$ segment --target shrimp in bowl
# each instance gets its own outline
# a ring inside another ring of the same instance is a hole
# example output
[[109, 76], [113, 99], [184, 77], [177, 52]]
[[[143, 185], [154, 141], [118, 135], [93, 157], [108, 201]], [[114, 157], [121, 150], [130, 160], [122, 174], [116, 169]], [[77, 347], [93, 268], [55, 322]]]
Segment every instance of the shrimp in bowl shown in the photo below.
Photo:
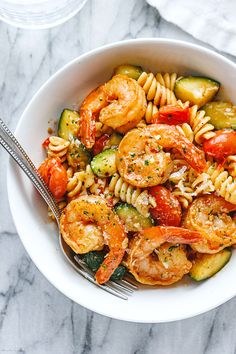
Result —
[[105, 200], [98, 196], [81, 196], [71, 201], [63, 211], [60, 221], [60, 227], [62, 236], [66, 243], [72, 248], [75, 253], [81, 254], [86, 253], [92, 250], [98, 250], [103, 248], [104, 244], [107, 244], [109, 248], [109, 252], [98, 270], [96, 274], [96, 279], [99, 284], [107, 282], [114, 271], [121, 262], [123, 258], [128, 242], [128, 239], [126, 233], [122, 224], [118, 217], [107, 204]]
[[80, 107], [81, 121], [81, 138], [84, 145], [88, 148], [94, 147], [95, 139], [95, 124], [96, 116], [101, 123], [102, 123], [121, 133], [125, 133], [136, 126], [145, 114], [147, 104], [144, 90], [141, 88], [135, 80], [124, 75], [115, 75], [110, 81], [91, 92], [85, 99]]
[[[119, 281], [129, 272], [128, 278], [133, 276], [140, 284], [167, 286], [180, 280], [186, 274], [196, 281], [204, 280], [213, 275], [225, 265], [231, 253], [230, 247], [236, 245], [236, 201], [235, 158], [233, 149], [229, 149], [229, 137], [233, 137], [233, 132], [228, 133], [223, 129], [234, 127], [235, 108], [228, 103], [223, 105], [216, 100], [212, 106], [212, 92], [217, 93], [220, 84], [213, 80], [202, 77], [181, 77], [182, 73], [170, 74], [153, 74], [145, 73], [142, 68], [129, 65], [117, 67], [113, 76], [82, 98], [82, 105], [76, 110], [64, 109], [60, 117], [57, 135], [53, 140], [57, 146], [52, 146], [54, 155], [47, 149], [47, 157], [40, 167], [39, 171], [55, 197], [61, 203], [63, 209], [60, 221], [61, 234], [65, 241], [95, 276], [97, 283], [103, 284], [110, 280]], [[219, 116], [221, 133], [209, 121], [214, 115]], [[218, 138], [220, 134], [228, 137], [227, 143], [223, 152]], [[207, 106], [210, 111], [209, 118], [204, 111]], [[226, 114], [222, 107], [227, 107], [230, 114]], [[197, 268], [198, 276], [193, 277]]]
[[143, 284], [154, 285], [170, 285], [180, 280], [184, 275], [188, 273], [192, 266], [191, 262], [188, 260], [186, 252], [184, 248], [181, 244], [190, 244], [199, 241], [201, 238], [201, 234], [196, 231], [192, 231], [178, 227], [170, 227], [156, 226], [144, 230], [135, 236], [131, 241], [129, 245], [129, 251], [126, 263], [130, 271], [137, 281]]
[[120, 175], [124, 178], [126, 182], [137, 187], [150, 187], [165, 183], [169, 177], [173, 167], [173, 163], [169, 152], [163, 150], [164, 148], [169, 149], [175, 148], [183, 157], [184, 160], [191, 166], [198, 171], [202, 172], [204, 170], [206, 163], [204, 153], [193, 144], [178, 131], [175, 127], [164, 124], [152, 124], [142, 129], [135, 129], [128, 132], [122, 140], [119, 146], [117, 156], [117, 165]]
[[208, 253], [213, 254], [218, 252], [225, 248], [236, 244], [236, 219], [230, 215], [230, 213], [236, 211], [236, 205], [230, 203], [224, 200], [222, 197], [212, 194], [199, 197], [192, 202], [183, 220], [183, 227], [200, 232], [201, 232], [202, 236], [201, 240], [191, 245], [193, 249], [200, 253]]

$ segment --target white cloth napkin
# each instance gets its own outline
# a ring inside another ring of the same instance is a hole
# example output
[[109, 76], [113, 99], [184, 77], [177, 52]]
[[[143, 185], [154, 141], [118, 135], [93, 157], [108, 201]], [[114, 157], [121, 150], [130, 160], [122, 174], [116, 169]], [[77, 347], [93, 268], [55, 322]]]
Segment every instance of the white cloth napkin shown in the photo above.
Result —
[[185, 31], [189, 33], [196, 38], [213, 46], [217, 49], [236, 56], [236, 0], [146, 0], [151, 5], [156, 7], [162, 17], [166, 20], [175, 24]]

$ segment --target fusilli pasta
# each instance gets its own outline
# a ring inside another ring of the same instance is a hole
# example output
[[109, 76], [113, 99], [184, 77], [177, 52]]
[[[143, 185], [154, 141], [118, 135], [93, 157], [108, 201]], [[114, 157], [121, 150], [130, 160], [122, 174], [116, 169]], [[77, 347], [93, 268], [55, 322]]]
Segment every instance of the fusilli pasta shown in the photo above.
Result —
[[194, 138], [194, 133], [191, 127], [188, 123], [184, 123], [181, 125], [176, 125], [177, 130], [182, 134], [191, 142], [193, 142]]
[[67, 185], [67, 196], [70, 200], [75, 198], [80, 195], [80, 194], [82, 190], [83, 184], [85, 177], [85, 171], [81, 171], [79, 172], [75, 172], [73, 176], [70, 178], [69, 179]]
[[198, 112], [198, 107], [199, 106], [195, 105], [190, 108], [190, 125], [193, 131], [194, 136], [194, 140], [195, 140], [197, 144], [202, 144], [203, 141], [211, 138], [215, 135], [214, 131], [214, 127], [213, 125], [209, 123], [210, 119], [210, 117], [206, 116], [204, 110], [199, 110]]
[[180, 203], [183, 208], [187, 208], [190, 203], [193, 201], [192, 194], [194, 191], [191, 186], [192, 174], [191, 172], [190, 174], [190, 167], [183, 158], [182, 156], [178, 156], [178, 154], [174, 154], [172, 155], [173, 163], [173, 171], [169, 177], [169, 181], [173, 184], [174, 184], [174, 188], [172, 192], [173, 195], [178, 199]]
[[145, 119], [147, 123], [147, 124], [151, 123], [151, 121], [153, 117], [158, 111], [158, 109], [156, 105], [151, 101], [149, 101], [147, 105], [146, 111], [145, 114]]
[[87, 189], [91, 187], [95, 182], [95, 178], [90, 165], [87, 165], [85, 170], [73, 173], [73, 170], [70, 166], [67, 170], [68, 181], [67, 186], [67, 196], [70, 200], [75, 198], [81, 194], [81, 193], [85, 194], [87, 193]]
[[146, 97], [148, 101], [153, 101], [154, 105], [162, 106], [166, 104], [176, 104], [177, 100], [174, 94], [174, 92], [165, 87], [160, 84], [152, 73], [149, 73], [143, 72], [137, 80], [139, 84], [144, 90], [146, 94]]
[[203, 194], [207, 194], [213, 192], [215, 189], [211, 180], [210, 176], [206, 173], [198, 174], [194, 169], [189, 166], [183, 158], [176, 156], [174, 160], [173, 159], [174, 165], [174, 169], [172, 173], [169, 178], [170, 182], [171, 182], [175, 185], [172, 194], [177, 197], [182, 206], [185, 210], [193, 200], [193, 197]]
[[198, 176], [192, 184], [192, 188], [194, 189], [193, 196], [197, 196], [201, 194], [206, 194], [211, 193], [215, 191], [215, 188], [209, 174], [205, 173], [203, 173], [199, 175]]
[[156, 76], [157, 81], [163, 86], [164, 86], [173, 92], [175, 84], [177, 78], [177, 74], [175, 73], [168, 73], [160, 74], [162, 73], [157, 73]]
[[208, 162], [206, 172], [210, 177], [216, 192], [219, 196], [223, 197], [226, 201], [236, 204], [236, 183], [232, 176], [229, 175], [228, 171], [227, 171], [216, 163], [217, 162], [213, 163]]
[[63, 163], [66, 159], [66, 156], [70, 142], [62, 138], [55, 136], [50, 136], [49, 139], [48, 152], [47, 150], [48, 157], [59, 157]]
[[179, 201], [181, 205], [184, 209], [188, 208], [189, 204], [193, 201], [193, 195], [194, 191], [192, 187], [186, 184], [185, 184], [183, 180], [180, 180], [176, 186], [175, 187], [172, 193]]
[[118, 198], [122, 201], [132, 205], [144, 216], [148, 216], [149, 214], [149, 208], [151, 207], [155, 207], [156, 205], [154, 198], [150, 196], [147, 190], [141, 190], [140, 188], [136, 188], [125, 182], [119, 175], [120, 174], [116, 174], [114, 175], [113, 175], [109, 184], [109, 190], [114, 193], [114, 196]]

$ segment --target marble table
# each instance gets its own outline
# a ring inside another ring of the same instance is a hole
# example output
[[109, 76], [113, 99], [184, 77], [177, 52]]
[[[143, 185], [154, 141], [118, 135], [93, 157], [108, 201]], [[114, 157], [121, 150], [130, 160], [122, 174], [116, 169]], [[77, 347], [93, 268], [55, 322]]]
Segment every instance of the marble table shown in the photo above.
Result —
[[[232, 354], [236, 352], [236, 298], [214, 310], [191, 319], [167, 324], [139, 324], [123, 322], [107, 318], [87, 310], [68, 299], [56, 290], [35, 267], [21, 244], [12, 221], [8, 205], [6, 190], [6, 154], [0, 148], [0, 353], [53, 354], [91, 353], [114, 354], [118, 353], [133, 354], [163, 353], [168, 354], [223, 354]], [[31, 31], [16, 29], [0, 22], [0, 116], [4, 118], [13, 130], [22, 112], [32, 96], [46, 79], [70, 60], [91, 49], [114, 41], [142, 37], [167, 37], [187, 40], [191, 42], [198, 42], [178, 28], [162, 19], [156, 10], [148, 6], [144, 0], [89, 0], [81, 12], [67, 23], [51, 30]]]

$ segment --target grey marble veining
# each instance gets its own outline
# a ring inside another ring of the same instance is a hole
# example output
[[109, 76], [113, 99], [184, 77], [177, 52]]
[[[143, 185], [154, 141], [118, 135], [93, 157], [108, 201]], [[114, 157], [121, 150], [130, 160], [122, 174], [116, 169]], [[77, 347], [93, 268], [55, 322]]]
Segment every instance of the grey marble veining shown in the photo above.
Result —
[[[0, 148], [0, 298], [0, 353], [53, 354], [91, 353], [102, 354], [150, 354], [155, 353], [180, 354], [232, 354], [236, 352], [236, 298], [214, 310], [191, 319], [167, 324], [142, 324], [128, 323], [110, 319], [91, 312], [72, 302], [57, 291], [36, 268], [25, 251], [17, 235], [9, 210], [6, 192], [6, 155]], [[167, 37], [187, 40], [191, 42], [200, 43], [175, 26], [163, 20], [155, 10], [147, 5], [144, 0], [90, 0], [81, 12], [67, 23], [51, 30], [31, 31], [16, 29], [0, 22], [0, 114], [13, 130], [22, 112], [32, 96], [47, 78], [71, 59], [95, 47], [115, 41], [141, 37]]]

